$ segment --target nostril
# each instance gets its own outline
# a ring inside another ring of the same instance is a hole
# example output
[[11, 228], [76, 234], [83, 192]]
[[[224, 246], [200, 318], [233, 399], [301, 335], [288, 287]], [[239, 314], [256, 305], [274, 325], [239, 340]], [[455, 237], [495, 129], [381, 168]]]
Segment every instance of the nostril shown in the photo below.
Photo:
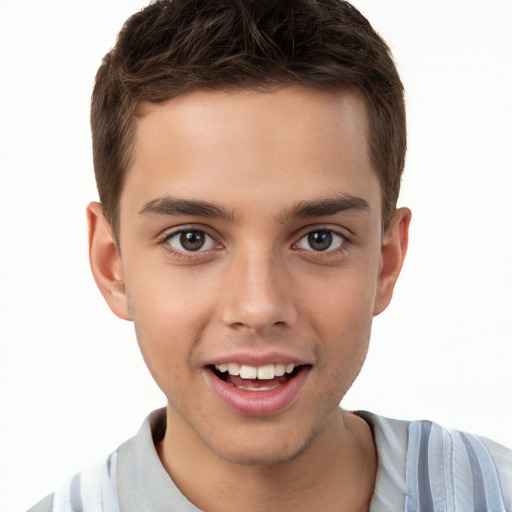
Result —
[[246, 329], [250, 330], [251, 329], [250, 325], [240, 322], [234, 322], [232, 323], [228, 323], [229, 327], [230, 327], [236, 330], [241, 330]]

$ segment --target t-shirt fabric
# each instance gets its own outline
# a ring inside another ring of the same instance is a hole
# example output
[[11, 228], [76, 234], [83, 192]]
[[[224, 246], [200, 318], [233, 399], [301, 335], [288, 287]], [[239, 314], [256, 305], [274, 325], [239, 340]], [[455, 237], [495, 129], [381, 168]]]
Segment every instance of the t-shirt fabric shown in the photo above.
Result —
[[[492, 441], [456, 430], [448, 430], [430, 421], [405, 421], [389, 419], [364, 411], [355, 412], [370, 425], [377, 450], [378, 464], [375, 489], [369, 512], [512, 512], [512, 451]], [[27, 512], [195, 512], [200, 511], [178, 489], [164, 468], [156, 452], [155, 443], [162, 439], [166, 428], [166, 409], [159, 409], [148, 416], [136, 436], [124, 443], [104, 461], [85, 469], [66, 482], [53, 494], [47, 497]]]

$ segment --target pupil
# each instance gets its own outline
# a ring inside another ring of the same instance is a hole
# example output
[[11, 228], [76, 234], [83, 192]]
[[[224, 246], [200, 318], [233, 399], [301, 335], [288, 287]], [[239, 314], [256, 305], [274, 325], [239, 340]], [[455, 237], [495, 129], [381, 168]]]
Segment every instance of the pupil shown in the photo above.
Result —
[[331, 246], [332, 242], [332, 234], [328, 231], [319, 231], [308, 234], [308, 241], [311, 248], [318, 251], [322, 251], [326, 250]]
[[203, 246], [205, 241], [203, 233], [199, 232], [192, 231], [190, 232], [183, 232], [180, 237], [180, 242], [183, 248], [190, 251], [194, 251], [199, 249]]

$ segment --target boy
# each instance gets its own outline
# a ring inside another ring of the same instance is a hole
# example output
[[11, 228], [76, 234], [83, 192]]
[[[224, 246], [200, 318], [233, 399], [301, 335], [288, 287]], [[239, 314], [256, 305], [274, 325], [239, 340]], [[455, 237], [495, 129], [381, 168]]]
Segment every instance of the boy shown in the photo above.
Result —
[[305, 510], [509, 510], [511, 505], [510, 451], [470, 435], [445, 430], [429, 422], [399, 422], [364, 413], [351, 414], [337, 407], [363, 365], [373, 318], [388, 306], [407, 248], [410, 211], [396, 208], [405, 151], [405, 118], [402, 86], [386, 46], [352, 5], [340, 1], [247, 2], [205, 1], [156, 2], [129, 20], [98, 72], [92, 103], [92, 125], [96, 176], [101, 202], [88, 206], [91, 268], [99, 288], [116, 316], [134, 321], [138, 341], [150, 371], [168, 399], [167, 409], [150, 415], [138, 435], [115, 451], [103, 466], [79, 474], [32, 510]]

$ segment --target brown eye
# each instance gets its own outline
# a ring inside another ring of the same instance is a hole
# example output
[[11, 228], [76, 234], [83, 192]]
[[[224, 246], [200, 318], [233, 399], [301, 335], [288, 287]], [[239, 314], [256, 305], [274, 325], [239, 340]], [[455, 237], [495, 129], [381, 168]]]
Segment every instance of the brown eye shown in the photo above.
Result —
[[199, 230], [185, 230], [173, 234], [168, 238], [167, 242], [170, 246], [179, 251], [190, 252], [196, 252], [202, 250], [207, 250], [213, 248], [215, 244], [214, 240], [204, 232]]
[[344, 242], [344, 237], [338, 233], [331, 230], [315, 230], [302, 237], [297, 246], [302, 249], [317, 251], [317, 252], [338, 249]]
[[185, 232], [181, 233], [180, 238], [180, 243], [183, 248], [190, 251], [194, 251], [198, 250], [203, 247], [205, 240], [204, 233], [199, 232], [195, 232], [189, 231], [191, 232]]

